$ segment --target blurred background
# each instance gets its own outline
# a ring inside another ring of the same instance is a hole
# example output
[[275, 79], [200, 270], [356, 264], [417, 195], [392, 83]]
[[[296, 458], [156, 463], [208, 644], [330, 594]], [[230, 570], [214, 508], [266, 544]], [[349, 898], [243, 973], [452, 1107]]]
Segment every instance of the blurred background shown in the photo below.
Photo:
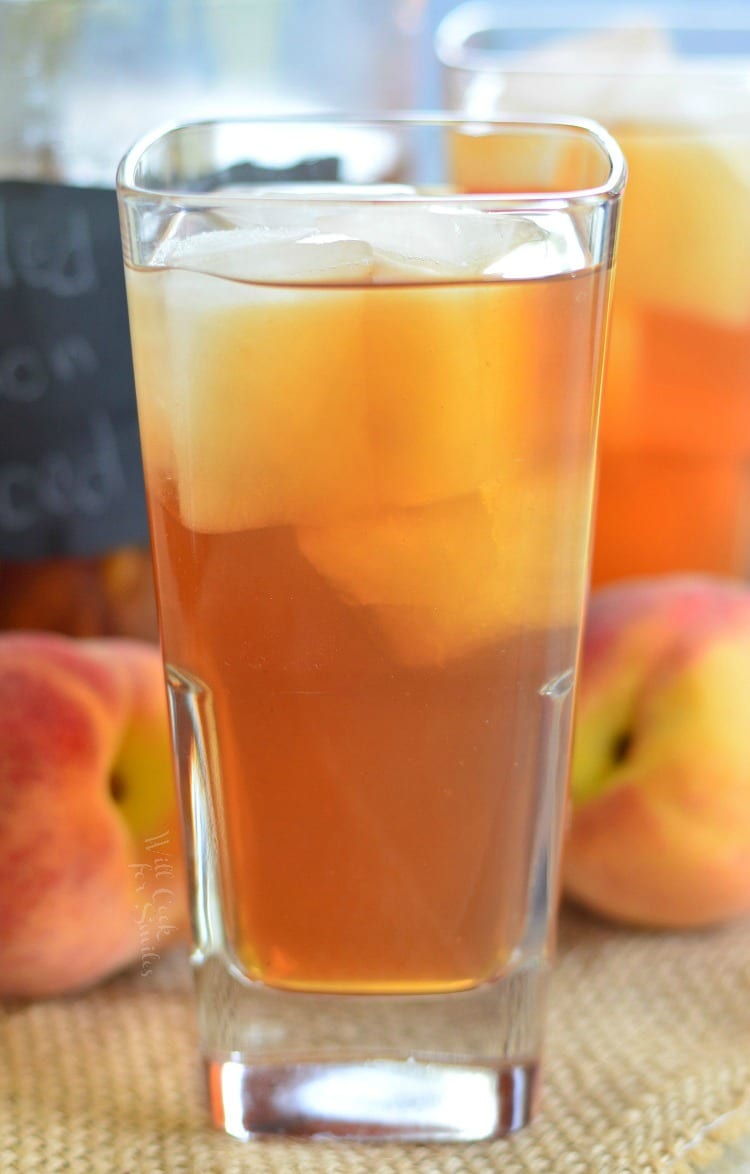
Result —
[[[114, 184], [117, 161], [136, 138], [159, 123], [235, 113], [345, 109], [356, 111], [440, 107], [446, 99], [434, 47], [435, 32], [455, 0], [0, 0], [0, 627], [48, 627], [80, 635], [118, 633], [155, 637], [156, 629]], [[684, 23], [700, 10], [719, 28], [710, 45], [728, 45], [742, 64], [710, 90], [691, 86], [681, 92], [699, 106], [703, 124], [671, 142], [672, 161], [654, 188], [644, 184], [636, 235], [649, 256], [670, 231], [686, 240], [699, 224], [709, 263], [686, 272], [683, 248], [674, 251], [680, 266], [637, 262], [641, 271], [666, 273], [679, 296], [667, 305], [660, 290], [639, 290], [617, 317], [613, 344], [623, 395], [610, 380], [610, 421], [603, 434], [617, 454], [605, 466], [603, 493], [612, 501], [611, 548], [617, 554], [601, 572], [605, 579], [644, 569], [703, 568], [748, 574], [750, 500], [748, 395], [750, 347], [742, 276], [750, 270], [747, 178], [736, 163], [749, 152], [750, 0], [736, 0], [728, 19], [723, 3], [606, 0], [548, 3], [498, 4], [512, 21], [529, 20], [543, 7], [559, 27], [575, 16], [675, 12]], [[719, 367], [725, 390], [721, 434], [708, 441], [705, 421], [716, 418], [714, 391]], [[670, 81], [657, 94], [640, 88], [650, 118], [676, 92]], [[665, 435], [657, 436], [648, 424], [657, 380]], [[637, 92], [638, 58], [628, 77], [614, 79], [615, 94]], [[718, 311], [699, 290], [725, 290], [727, 305]], [[639, 138], [628, 145], [633, 156], [662, 148]], [[658, 537], [642, 527], [644, 512], [660, 517]], [[703, 192], [701, 207], [684, 202], [685, 191]], [[711, 235], [714, 222], [735, 225], [720, 238]], [[682, 202], [687, 219], [679, 230], [673, 211]], [[675, 420], [682, 423], [682, 441], [672, 445]], [[577, 112], [577, 90], [568, 90], [568, 107]], [[744, 42], [727, 29], [744, 22]], [[692, 541], [696, 531], [706, 540], [699, 550]]]

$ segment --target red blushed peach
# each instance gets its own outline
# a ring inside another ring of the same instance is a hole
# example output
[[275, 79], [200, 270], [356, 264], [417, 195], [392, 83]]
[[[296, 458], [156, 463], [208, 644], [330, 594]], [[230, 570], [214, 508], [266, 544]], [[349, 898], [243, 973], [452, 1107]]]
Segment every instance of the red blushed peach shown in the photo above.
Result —
[[172, 780], [164, 680], [157, 647], [128, 640], [78, 640], [45, 633], [17, 633], [0, 638], [0, 996], [43, 997], [84, 987], [139, 959], [147, 969], [185, 932], [186, 904], [175, 791]]
[[566, 893], [604, 915], [640, 925], [682, 927], [706, 925], [750, 912], [750, 589], [743, 584], [703, 577], [666, 577], [620, 584], [594, 592], [589, 609], [580, 678], [571, 782], [571, 820], [565, 847], [563, 873]]

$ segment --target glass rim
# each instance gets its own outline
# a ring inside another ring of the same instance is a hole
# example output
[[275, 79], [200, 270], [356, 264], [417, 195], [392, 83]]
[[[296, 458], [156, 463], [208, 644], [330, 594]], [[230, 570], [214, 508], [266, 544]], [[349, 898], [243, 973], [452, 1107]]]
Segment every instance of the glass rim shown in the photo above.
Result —
[[[581, 4], [562, 13], [559, 7], [547, 1], [521, 10], [505, 0], [465, 0], [441, 18], [433, 38], [434, 50], [439, 63], [445, 67], [470, 71], [520, 73], [568, 76], [571, 68], [525, 65], [513, 66], [514, 59], [539, 47], [490, 49], [467, 45], [468, 38], [486, 32], [518, 31], [574, 33], [643, 29], [703, 33], [750, 33], [750, 6], [739, 0], [721, 0], [716, 4], [702, 2], [694, 7], [669, 1], [651, 8], [602, 10], [600, 6]], [[729, 52], [720, 56], [699, 50], [676, 60], [674, 66], [640, 62], [623, 66], [606, 61], [600, 66], [577, 61], [576, 72], [614, 76], [668, 76], [676, 71], [708, 75], [746, 73], [750, 68], [750, 52]]]
[[334, 193], [269, 191], [266, 184], [261, 191], [223, 189], [215, 192], [191, 192], [174, 185], [150, 186], [137, 182], [135, 170], [148, 151], [174, 135], [192, 130], [207, 130], [222, 127], [315, 126], [370, 129], [404, 127], [472, 127], [485, 130], [506, 130], [510, 133], [528, 130], [571, 131], [592, 142], [610, 166], [606, 179], [598, 185], [549, 192], [533, 189], [527, 191], [467, 193], [415, 193], [375, 192], [371, 198], [356, 197], [357, 206], [376, 205], [499, 205], [500, 209], [545, 208], [584, 204], [599, 204], [618, 199], [624, 190], [627, 174], [625, 157], [617, 141], [606, 129], [593, 119], [542, 114], [492, 117], [473, 117], [454, 112], [419, 112], [356, 115], [322, 112], [257, 116], [220, 117], [161, 125], [141, 136], [126, 152], [117, 168], [116, 189], [120, 199], [146, 199], [162, 202], [177, 202], [197, 208], [224, 203], [258, 202], [308, 204], [355, 203], [355, 197], [346, 195], [346, 182]]

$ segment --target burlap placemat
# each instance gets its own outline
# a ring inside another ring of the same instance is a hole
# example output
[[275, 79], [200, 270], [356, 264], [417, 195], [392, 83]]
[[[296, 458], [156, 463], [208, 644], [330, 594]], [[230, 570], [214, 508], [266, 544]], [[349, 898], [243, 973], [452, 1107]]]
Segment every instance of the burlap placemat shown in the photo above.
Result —
[[4, 1008], [0, 1022], [0, 1173], [5, 1174], [269, 1174], [464, 1174], [527, 1174], [627, 1174], [750, 1171], [750, 922], [701, 934], [655, 935], [618, 931], [568, 909], [562, 919], [558, 967], [553, 981], [543, 1113], [533, 1126], [508, 1140], [464, 1146], [377, 1146], [267, 1141], [246, 1145], [214, 1132], [208, 1125], [198, 1065], [190, 983], [184, 958], [171, 956], [150, 980], [127, 974], [86, 995], [34, 1005]]

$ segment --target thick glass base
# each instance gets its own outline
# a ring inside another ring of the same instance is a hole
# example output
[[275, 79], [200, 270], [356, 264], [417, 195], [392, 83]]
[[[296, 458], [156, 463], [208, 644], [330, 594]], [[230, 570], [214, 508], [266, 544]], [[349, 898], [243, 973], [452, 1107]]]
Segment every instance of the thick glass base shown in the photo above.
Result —
[[460, 1141], [489, 1139], [519, 1129], [533, 1117], [538, 1099], [540, 1042], [544, 1015], [545, 969], [534, 965], [472, 991], [444, 995], [372, 996], [286, 993], [243, 981], [214, 957], [199, 965], [196, 972], [203, 1051], [206, 1063], [211, 1112], [215, 1125], [241, 1140], [271, 1134], [387, 1141]]
[[294, 1135], [315, 1138], [346, 1138], [359, 1140], [426, 1141], [463, 1141], [495, 1138], [526, 1125], [535, 1111], [539, 1068], [535, 1062], [495, 1068], [407, 1059], [399, 1061], [364, 1060], [360, 1061], [255, 1065], [240, 1061], [208, 1061], [207, 1067], [211, 1112], [214, 1125], [243, 1140], [270, 1134]]

